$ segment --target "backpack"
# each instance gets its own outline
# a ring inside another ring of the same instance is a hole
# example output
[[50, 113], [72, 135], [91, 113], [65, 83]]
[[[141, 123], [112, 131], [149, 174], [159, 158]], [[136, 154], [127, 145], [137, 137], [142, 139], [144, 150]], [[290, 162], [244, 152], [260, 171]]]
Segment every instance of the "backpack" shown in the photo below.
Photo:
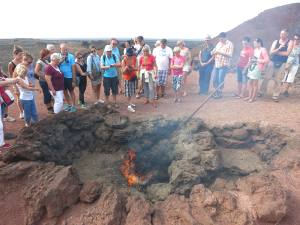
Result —
[[0, 85], [0, 102], [6, 105], [7, 106], [11, 105], [11, 103], [12, 105], [14, 101], [14, 97], [10, 90], [6, 90], [2, 87]]

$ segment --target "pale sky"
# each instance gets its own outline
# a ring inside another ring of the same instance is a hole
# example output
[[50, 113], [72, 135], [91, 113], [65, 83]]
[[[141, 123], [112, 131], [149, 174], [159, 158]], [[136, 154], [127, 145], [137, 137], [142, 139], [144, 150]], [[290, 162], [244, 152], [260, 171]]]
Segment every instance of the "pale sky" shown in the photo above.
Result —
[[17, 0], [11, 1], [5, 0], [1, 0], [1, 7], [0, 20], [1, 28], [0, 39], [7, 38], [80, 38], [135, 37], [142, 34], [145, 38], [173, 38], [196, 39], [202, 38], [208, 34], [214, 36], [223, 31], [227, 31], [235, 27], [243, 22], [256, 16], [261, 12], [267, 9], [286, 4], [300, 2], [296, 0], [218, 0], [209, 0], [205, 1], [189, 0], [149, 0], [145, 1], [141, 0], [60, 0]]

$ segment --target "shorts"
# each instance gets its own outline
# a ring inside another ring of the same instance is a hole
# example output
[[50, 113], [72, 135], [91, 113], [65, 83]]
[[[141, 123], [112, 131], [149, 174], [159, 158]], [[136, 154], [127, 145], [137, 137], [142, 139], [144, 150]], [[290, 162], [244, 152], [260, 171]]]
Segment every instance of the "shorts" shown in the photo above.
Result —
[[126, 97], [130, 97], [135, 95], [136, 83], [135, 79], [134, 81], [124, 80], [125, 88], [125, 95]]
[[173, 76], [172, 82], [172, 86], [174, 91], [178, 91], [181, 87], [182, 86], [183, 76], [181, 75], [175, 75], [177, 76]]
[[74, 89], [74, 87], [72, 85], [72, 80], [74, 79], [70, 78], [64, 78], [64, 90], [73, 91]]
[[102, 81], [102, 75], [99, 76], [95, 79], [91, 79], [91, 84], [92, 86], [96, 86], [101, 85]]
[[118, 77], [111, 77], [113, 78], [108, 77], [104, 77], [103, 79], [103, 83], [105, 96], [109, 96], [110, 94], [110, 90], [112, 91], [112, 95], [117, 95], [118, 93], [118, 86], [119, 82]]
[[168, 70], [158, 70], [158, 78], [157, 85], [160, 86], [166, 86], [168, 73]]
[[238, 83], [246, 84], [248, 80], [247, 74], [245, 73], [244, 72], [244, 68], [238, 67], [237, 68], [237, 79]]
[[289, 73], [285, 72], [284, 71], [285, 75], [283, 79], [282, 82], [290, 83], [294, 83], [294, 80], [298, 70], [299, 66], [300, 65], [292, 65], [288, 71], [288, 72]]
[[184, 65], [183, 68], [183, 72], [184, 72], [189, 75], [191, 72], [191, 66], [189, 65]]

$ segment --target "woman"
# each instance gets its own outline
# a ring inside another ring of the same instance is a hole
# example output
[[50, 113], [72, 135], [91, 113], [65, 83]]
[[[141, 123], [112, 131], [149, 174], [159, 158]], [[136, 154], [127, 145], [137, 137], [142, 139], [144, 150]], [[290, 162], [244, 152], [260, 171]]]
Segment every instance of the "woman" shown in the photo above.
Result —
[[63, 110], [64, 84], [64, 76], [59, 69], [59, 65], [62, 58], [60, 54], [58, 53], [53, 53], [50, 58], [51, 61], [49, 65], [46, 66], [45, 71], [45, 79], [49, 88], [50, 92], [54, 99], [54, 104], [53, 106], [54, 110], [55, 115]]
[[242, 41], [242, 50], [241, 50], [238, 62], [237, 69], [237, 81], [238, 85], [237, 92], [234, 94], [236, 98], [244, 98], [247, 94], [247, 80], [248, 82], [247, 73], [247, 66], [250, 58], [253, 57], [253, 49], [250, 42], [250, 38], [248, 37], [244, 37]]
[[[16, 67], [16, 66], [22, 62], [24, 50], [19, 46], [14, 46], [13, 53], [13, 60], [8, 63], [8, 73], [9, 77], [14, 77], [13, 74]], [[3, 117], [3, 121], [12, 122], [16, 121], [14, 120], [16, 119], [8, 115], [8, 107], [4, 105], [2, 107]], [[21, 105], [18, 100], [18, 96], [17, 99], [17, 105], [21, 116], [21, 113], [23, 110]], [[14, 87], [15, 92], [14, 90], [15, 95], [18, 95], [17, 89]]]
[[247, 66], [248, 68], [248, 73], [247, 75], [250, 80], [249, 82], [250, 84], [249, 96], [243, 99], [251, 103], [251, 102], [255, 101], [256, 95], [257, 97], [258, 87], [258, 81], [263, 77], [261, 76], [263, 69], [264, 71], [265, 67], [269, 61], [269, 57], [266, 48], [263, 47], [263, 43], [261, 39], [257, 37], [254, 41], [254, 55], [250, 60]]
[[172, 83], [173, 89], [175, 93], [175, 97], [174, 102], [181, 102], [181, 98], [180, 93], [182, 85], [183, 77], [184, 77], [184, 73], [183, 69], [185, 64], [185, 60], [184, 56], [181, 55], [181, 50], [179, 47], [175, 47], [173, 51], [174, 53], [174, 57], [172, 58], [170, 67], [172, 71], [172, 77], [173, 75]]
[[154, 100], [155, 92], [155, 83], [157, 78], [155, 72], [157, 69], [156, 65], [155, 58], [154, 56], [150, 54], [150, 50], [149, 47], [145, 46], [143, 50], [143, 55], [139, 60], [139, 71], [140, 77], [143, 77], [142, 84], [143, 82], [143, 87], [146, 100], [145, 100], [144, 104], [148, 104], [150, 100], [151, 101], [153, 105], [156, 109], [157, 105], [155, 98]]
[[[1, 114], [3, 105], [5, 105], [0, 102], [0, 154], [3, 154], [4, 152], [12, 147], [9, 143], [5, 143], [4, 139], [4, 135], [3, 126], [2, 118]], [[0, 80], [0, 87], [3, 88], [9, 85], [13, 85], [17, 83], [18, 82], [18, 78], [6, 78], [5, 80], [3, 79]]]
[[86, 90], [87, 84], [87, 79], [88, 73], [86, 72], [87, 70], [87, 66], [84, 60], [83, 56], [81, 52], [76, 52], [75, 55], [76, 59], [75, 60], [75, 70], [78, 88], [79, 88], [79, 103], [82, 109], [86, 109], [86, 105], [85, 101], [84, 96]]
[[211, 74], [213, 69], [214, 63], [214, 58], [211, 54], [211, 50], [212, 51], [214, 47], [211, 42], [211, 37], [207, 36], [204, 41], [204, 44], [202, 48], [199, 53], [199, 60], [200, 64], [199, 71], [199, 95], [207, 95], [209, 91], [210, 82], [211, 78]]
[[35, 73], [38, 77], [40, 86], [42, 90], [44, 98], [44, 103], [46, 107], [49, 114], [52, 114], [53, 112], [53, 107], [51, 102], [52, 98], [51, 93], [50, 95], [49, 89], [47, 83], [45, 79], [45, 67], [50, 63], [46, 60], [49, 59], [50, 53], [50, 52], [48, 49], [44, 48], [40, 51], [40, 58], [37, 60], [35, 68]]
[[[34, 68], [33, 64], [33, 58], [31, 54], [27, 52], [26, 51], [23, 55], [21, 63], [17, 65], [16, 70], [18, 67], [18, 66], [23, 65], [28, 68], [27, 72], [27, 75], [30, 85], [33, 86], [35, 85]], [[17, 86], [14, 87], [14, 88], [16, 96], [17, 102], [18, 103], [20, 107], [18, 108], [21, 110], [19, 118], [22, 119], [24, 119], [24, 112], [22, 104], [20, 100], [20, 93]], [[13, 76], [14, 77], [18, 76], [17, 75], [14, 71]]]
[[136, 84], [137, 75], [136, 77], [137, 67], [137, 61], [133, 48], [129, 47], [130, 48], [126, 48], [126, 56], [125, 54], [121, 64], [122, 68], [122, 71], [124, 83], [124, 87], [125, 95], [128, 99], [128, 105], [127, 110], [131, 112], [135, 112], [135, 104], [132, 103], [132, 96], [136, 95], [135, 94]]
[[34, 87], [30, 86], [30, 84], [28, 76], [28, 69], [25, 65], [21, 64], [19, 64], [16, 69], [16, 75], [17, 75], [19, 79], [17, 85], [20, 95], [20, 100], [22, 104], [22, 106], [24, 110], [24, 114], [25, 126], [27, 127], [31, 125], [32, 123], [36, 123], [38, 120], [38, 116], [35, 102], [34, 98], [34, 94], [33, 91], [39, 91], [39, 89]]
[[186, 86], [188, 74], [189, 76], [191, 72], [191, 65], [192, 59], [190, 50], [186, 47], [185, 46], [185, 42], [183, 40], [179, 40], [177, 43], [177, 45], [180, 49], [180, 55], [184, 57], [185, 59], [185, 63], [183, 69], [183, 88], [182, 86], [183, 92], [183, 96], [186, 96], [187, 94]]
[[285, 69], [284, 71], [285, 75], [283, 81], [281, 93], [285, 96], [288, 97], [289, 95], [288, 90], [291, 84], [294, 83], [295, 76], [297, 73], [299, 67], [300, 47], [300, 36], [299, 34], [295, 34], [294, 37], [293, 48], [291, 52], [288, 57], [287, 61], [285, 65]]
[[100, 97], [101, 89], [102, 77], [100, 65], [100, 57], [97, 53], [95, 46], [91, 46], [90, 48], [91, 52], [87, 58], [87, 71], [89, 74], [89, 79], [90, 77], [93, 92], [95, 101], [95, 104], [100, 103], [104, 103], [104, 102]]

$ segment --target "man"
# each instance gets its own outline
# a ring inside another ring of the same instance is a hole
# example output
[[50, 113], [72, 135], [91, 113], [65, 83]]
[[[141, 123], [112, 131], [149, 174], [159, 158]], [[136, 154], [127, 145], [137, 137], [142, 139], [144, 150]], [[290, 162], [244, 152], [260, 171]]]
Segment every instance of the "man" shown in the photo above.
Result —
[[245, 71], [247, 68], [248, 63], [250, 58], [253, 57], [254, 53], [254, 51], [250, 43], [250, 38], [248, 37], [244, 37], [242, 41], [242, 45], [243, 47], [240, 53], [240, 56], [238, 61], [237, 70], [237, 77], [238, 89], [236, 93], [235, 94], [236, 98], [242, 98], [246, 97], [247, 93], [247, 80], [248, 82], [247, 74]]
[[262, 83], [260, 90], [260, 96], [266, 94], [267, 90], [267, 86], [270, 80], [274, 80], [274, 83], [272, 93], [272, 97], [273, 101], [278, 102], [280, 93], [281, 83], [284, 77], [284, 72], [285, 64], [287, 60], [288, 56], [292, 50], [293, 46], [293, 41], [289, 40], [288, 37], [288, 33], [287, 29], [283, 29], [280, 33], [280, 39], [273, 42], [271, 47], [270, 50], [271, 61], [268, 66], [266, 73], [266, 75]]
[[64, 96], [67, 103], [66, 105], [65, 103], [64, 110], [67, 111], [72, 112], [76, 112], [75, 103], [75, 95], [74, 88], [76, 85], [76, 77], [74, 68], [75, 64], [75, 59], [73, 55], [72, 54], [68, 52], [68, 48], [67, 44], [63, 43], [60, 46], [60, 52], [62, 59], [59, 66], [60, 71], [63, 73], [64, 77]]
[[156, 60], [157, 70], [157, 74], [158, 78], [157, 83], [155, 100], [159, 99], [158, 98], [159, 92], [161, 93], [160, 97], [165, 97], [165, 89], [167, 81], [168, 74], [170, 74], [170, 64], [171, 60], [173, 57], [173, 52], [171, 48], [167, 46], [167, 40], [162, 38], [161, 42], [160, 47], [158, 47], [156, 51], [154, 56]]
[[145, 43], [143, 36], [139, 36], [135, 39], [137, 40], [137, 44], [139, 45], [139, 49], [136, 50], [136, 55], [139, 62], [139, 58], [143, 55], [143, 49], [146, 47], [148, 47], [150, 50], [149, 54], [151, 54], [151, 50], [150, 46]]
[[215, 61], [214, 72], [214, 79], [213, 81], [214, 87], [216, 91], [213, 97], [216, 98], [221, 98], [222, 96], [222, 91], [224, 87], [224, 83], [225, 77], [229, 69], [230, 64], [230, 60], [233, 54], [233, 44], [226, 37], [226, 33], [222, 31], [219, 35], [219, 41], [216, 46], [211, 53], [214, 57]]
[[102, 55], [100, 63], [102, 71], [103, 69], [104, 71], [103, 78], [103, 82], [105, 97], [105, 103], [108, 104], [109, 100], [110, 90], [112, 93], [114, 105], [117, 109], [118, 106], [116, 102], [116, 96], [118, 93], [118, 88], [119, 82], [118, 77], [118, 73], [117, 69], [121, 66], [120, 61], [118, 57], [112, 53], [113, 47], [112, 49], [111, 45], [106, 45], [104, 50], [104, 54]]
[[[116, 38], [112, 38], [110, 44], [112, 48], [112, 54], [116, 56], [119, 60], [120, 62], [121, 58], [120, 52], [119, 50], [117, 46], [118, 46], [118, 40]], [[115, 68], [117, 69], [118, 76], [119, 80], [119, 85], [118, 89], [120, 90], [120, 94], [124, 93], [123, 92], [123, 88], [122, 73], [120, 67]]]

